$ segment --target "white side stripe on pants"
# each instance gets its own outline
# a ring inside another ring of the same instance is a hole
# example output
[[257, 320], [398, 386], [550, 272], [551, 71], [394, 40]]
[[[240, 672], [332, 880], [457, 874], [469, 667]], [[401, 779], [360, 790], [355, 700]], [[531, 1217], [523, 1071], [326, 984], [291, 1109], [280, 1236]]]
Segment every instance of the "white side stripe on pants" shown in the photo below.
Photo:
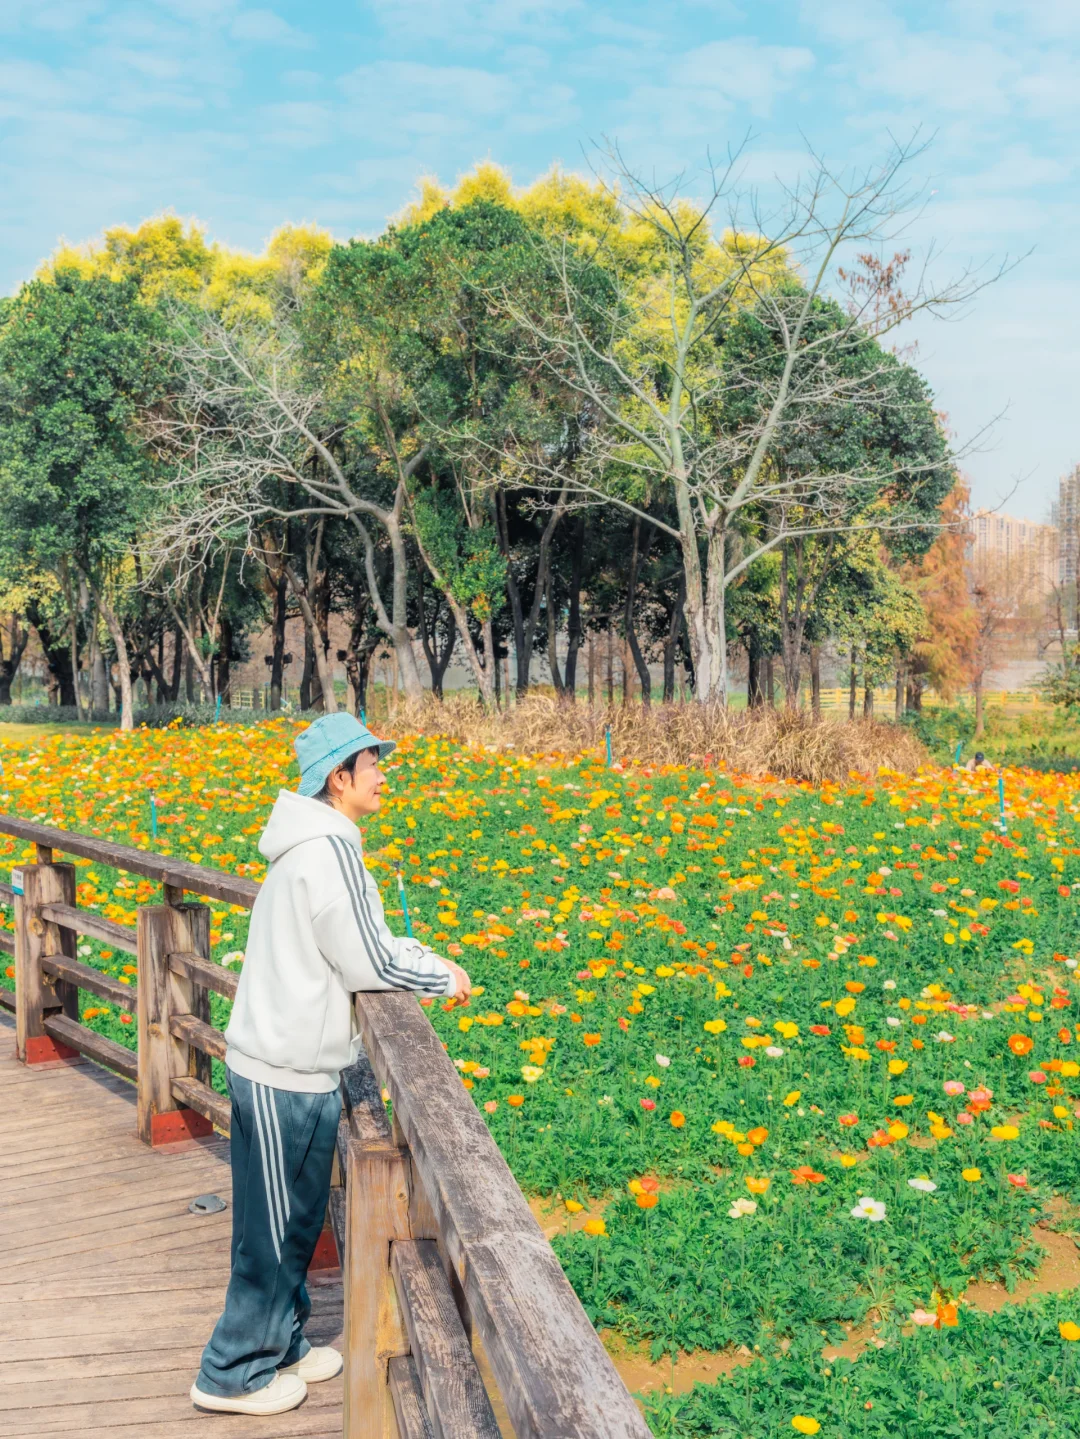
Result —
[[264, 1088], [264, 1099], [272, 1124], [273, 1151], [276, 1155], [277, 1165], [276, 1171], [279, 1187], [279, 1206], [282, 1217], [281, 1236], [283, 1241], [286, 1226], [290, 1217], [290, 1206], [282, 1142], [276, 1103], [276, 1094], [272, 1089]]
[[276, 1107], [270, 1094], [263, 1086], [253, 1083], [252, 1088], [254, 1110], [271, 1232], [276, 1258], [280, 1261], [280, 1246], [289, 1212], [288, 1196], [284, 1183], [284, 1167], [280, 1133], [277, 1123]]

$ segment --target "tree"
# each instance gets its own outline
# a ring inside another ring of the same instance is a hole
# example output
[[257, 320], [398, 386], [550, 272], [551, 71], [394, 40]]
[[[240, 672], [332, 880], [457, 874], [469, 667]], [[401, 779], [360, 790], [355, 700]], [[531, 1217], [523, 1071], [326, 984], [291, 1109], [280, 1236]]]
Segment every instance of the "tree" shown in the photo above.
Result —
[[900, 576], [919, 598], [927, 619], [907, 657], [907, 708], [920, 709], [923, 687], [929, 685], [948, 701], [971, 683], [977, 620], [969, 586], [967, 551], [969, 543], [969, 486], [959, 479], [941, 505], [941, 528], [925, 555], [901, 565]]
[[[837, 405], [877, 404], [902, 411], [907, 399], [896, 384], [886, 389], [887, 365], [850, 375], [850, 357], [919, 311], [938, 313], [973, 296], [980, 284], [968, 274], [941, 288], [924, 281], [898, 304], [878, 303], [883, 288], [895, 289], [885, 272], [869, 275], [858, 308], [834, 326], [814, 326], [837, 263], [851, 247], [874, 243], [890, 231], [909, 201], [901, 178], [919, 150], [899, 146], [879, 168], [848, 181], [821, 164], [789, 194], [786, 214], [765, 220], [735, 181], [735, 159], [723, 173], [710, 175], [708, 203], [702, 208], [686, 205], [677, 183], [664, 189], [640, 179], [614, 151], [610, 157], [622, 189], [615, 199], [625, 226], [642, 227], [651, 234], [657, 259], [651, 270], [622, 272], [616, 259], [608, 264], [617, 281], [618, 297], [599, 314], [596, 297], [583, 295], [568, 261], [574, 241], [548, 249], [561, 274], [561, 306], [545, 325], [531, 324], [539, 349], [604, 421], [588, 438], [589, 480], [573, 482], [577, 491], [641, 512], [640, 496], [661, 492], [671, 499], [678, 519], [666, 529], [681, 547], [686, 585], [685, 611], [699, 699], [726, 701], [728, 688], [726, 590], [755, 559], [791, 539], [866, 527], [881, 534], [892, 523], [886, 514], [854, 520], [864, 495], [933, 473], [934, 466], [886, 463], [878, 454], [792, 473], [780, 463], [783, 450], [806, 438]], [[728, 362], [725, 332], [748, 308], [770, 336], [776, 360], [765, 371]], [[729, 224], [720, 243], [710, 237], [707, 217], [724, 202]], [[724, 411], [752, 396], [741, 422], [732, 429], [721, 422]]]
[[131, 729], [133, 722], [130, 656], [119, 615], [123, 592], [132, 583], [131, 545], [145, 510], [153, 465], [136, 432], [136, 414], [156, 399], [160, 377], [153, 351], [158, 332], [154, 312], [139, 303], [134, 284], [59, 268], [51, 280], [31, 281], [6, 308], [0, 328], [0, 548], [13, 567], [28, 564], [53, 575], [65, 600], [72, 647], [72, 672], [77, 673], [79, 584], [85, 584], [108, 629], [115, 651], [121, 697], [121, 727]]

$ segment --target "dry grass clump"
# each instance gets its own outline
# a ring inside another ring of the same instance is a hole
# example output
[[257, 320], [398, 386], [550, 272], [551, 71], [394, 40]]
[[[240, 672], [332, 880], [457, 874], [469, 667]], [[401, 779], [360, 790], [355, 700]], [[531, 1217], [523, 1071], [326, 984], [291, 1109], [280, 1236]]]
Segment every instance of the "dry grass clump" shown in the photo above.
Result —
[[606, 727], [610, 726], [615, 761], [653, 765], [721, 765], [741, 774], [813, 781], [846, 780], [851, 772], [874, 773], [880, 765], [909, 773], [929, 759], [917, 737], [899, 725], [871, 720], [844, 721], [827, 719], [815, 723], [808, 713], [766, 708], [742, 712], [699, 704], [611, 707], [565, 702], [537, 693], [503, 711], [486, 715], [472, 699], [452, 696], [441, 704], [428, 696], [419, 704], [401, 708], [386, 726], [391, 734], [415, 733], [440, 734], [466, 744], [511, 749], [533, 754], [573, 755], [590, 750], [604, 751]]

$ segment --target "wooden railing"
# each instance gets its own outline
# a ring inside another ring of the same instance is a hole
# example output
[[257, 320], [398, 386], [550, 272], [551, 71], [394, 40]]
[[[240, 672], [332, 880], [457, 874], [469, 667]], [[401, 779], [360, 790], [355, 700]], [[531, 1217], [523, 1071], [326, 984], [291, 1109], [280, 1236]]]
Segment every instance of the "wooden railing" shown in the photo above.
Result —
[[[358, 1062], [342, 1076], [343, 1110], [329, 1215], [341, 1260], [345, 1307], [344, 1439], [498, 1439], [502, 1409], [518, 1439], [646, 1439], [649, 1433], [451, 1061], [413, 995], [386, 993], [355, 996], [357, 1026], [364, 1045]], [[35, 846], [35, 864], [17, 866], [0, 896], [15, 905], [15, 935], [0, 930], [0, 947], [16, 955], [14, 1004], [18, 1057], [29, 1065], [85, 1056], [136, 1082], [139, 1137], [154, 1146], [229, 1130], [230, 1105], [210, 1084], [210, 1058], [224, 1058], [225, 1036], [210, 1024], [210, 992], [234, 998], [239, 977], [210, 960], [210, 911], [187, 894], [251, 908], [259, 885], [212, 869], [0, 814], [0, 832]], [[136, 928], [114, 923], [76, 904], [75, 865], [55, 860], [58, 851], [161, 883], [164, 904], [140, 906]], [[80, 989], [137, 1015], [136, 1053], [80, 1024]], [[82, 933], [137, 956], [137, 983], [130, 987], [76, 959], [76, 939]], [[474, 1351], [487, 1358], [487, 1383]]]

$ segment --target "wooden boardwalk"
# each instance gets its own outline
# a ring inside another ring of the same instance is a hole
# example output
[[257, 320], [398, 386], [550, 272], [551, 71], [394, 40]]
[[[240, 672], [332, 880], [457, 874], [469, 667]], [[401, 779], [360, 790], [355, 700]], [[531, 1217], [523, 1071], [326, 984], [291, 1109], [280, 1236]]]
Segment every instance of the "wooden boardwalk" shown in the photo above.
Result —
[[[85, 1061], [29, 1070], [16, 1062], [14, 1020], [0, 1013], [0, 1439], [30, 1439], [41, 1434], [125, 1439], [289, 1439], [294, 1436], [342, 1439], [342, 1380], [314, 1385], [301, 1409], [272, 1419], [199, 1414], [187, 1398], [203, 1346], [221, 1309], [228, 1272], [231, 1208], [216, 1216], [195, 1216], [187, 1210], [192, 1197], [209, 1191], [231, 1199], [227, 1142], [216, 1138], [166, 1150], [147, 1148], [136, 1135], [136, 1087]], [[340, 1280], [326, 1276], [312, 1285], [313, 1314], [308, 1333], [313, 1342], [341, 1344], [342, 1302]]]

